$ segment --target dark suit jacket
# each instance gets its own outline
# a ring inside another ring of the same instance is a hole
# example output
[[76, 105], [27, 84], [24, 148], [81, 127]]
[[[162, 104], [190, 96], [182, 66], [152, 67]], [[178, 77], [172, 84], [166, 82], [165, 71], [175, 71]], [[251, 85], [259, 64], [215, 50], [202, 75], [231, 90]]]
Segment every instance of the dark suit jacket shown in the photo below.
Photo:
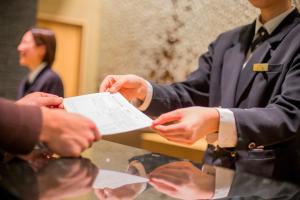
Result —
[[[297, 10], [293, 10], [282, 22], [265, 42], [258, 47], [248, 61], [245, 69], [241, 72], [246, 53], [254, 36], [255, 23], [240, 27], [222, 34], [210, 45], [208, 51], [199, 58], [199, 66], [197, 70], [190, 74], [186, 81], [167, 85], [161, 85], [153, 84], [153, 99], [146, 113], [152, 115], [156, 115], [182, 107], [195, 106], [203, 106], [228, 108], [234, 113], [238, 137], [237, 150], [247, 151], [238, 156], [246, 162], [245, 166], [255, 160], [272, 160], [273, 167], [268, 170], [271, 174], [282, 170], [289, 171], [289, 177], [296, 178], [294, 173], [299, 174], [300, 164], [300, 143], [299, 139], [300, 129], [300, 37], [300, 16]], [[251, 67], [256, 63], [268, 63], [270, 69], [266, 72], [254, 72]], [[251, 142], [266, 147], [263, 151], [251, 153], [248, 147]], [[254, 170], [260, 170], [257, 163]]]
[[41, 113], [40, 108], [33, 106], [19, 106], [14, 103], [10, 101], [6, 100], [0, 98], [0, 115], [1, 113], [0, 122], [0, 149], [10, 153], [17, 154], [23, 154], [28, 153], [31, 151], [38, 140], [42, 125], [42, 117]]
[[57, 95], [61, 97], [64, 97], [64, 90], [62, 81], [60, 77], [53, 70], [52, 71], [50, 66], [46, 66], [38, 75], [32, 84], [27, 88], [26, 87], [27, 76], [23, 78], [19, 86], [18, 90], [17, 99], [21, 98], [27, 94], [34, 92], [44, 92], [53, 94]]

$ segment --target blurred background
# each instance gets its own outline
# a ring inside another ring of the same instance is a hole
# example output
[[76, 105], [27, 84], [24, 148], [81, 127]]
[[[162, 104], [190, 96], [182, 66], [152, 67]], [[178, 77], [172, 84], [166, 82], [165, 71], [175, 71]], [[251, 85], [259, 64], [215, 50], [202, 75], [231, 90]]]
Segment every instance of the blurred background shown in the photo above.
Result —
[[[219, 33], [229, 30], [237, 26], [253, 22], [258, 12], [251, 7], [248, 1], [242, 0], [134, 0], [127, 1], [117, 0], [10, 0], [10, 1], [0, 1], [0, 96], [12, 99], [16, 98], [17, 88], [22, 77], [27, 73], [25, 67], [19, 67], [17, 46], [26, 30], [33, 26], [48, 28], [54, 30], [57, 38], [57, 50], [56, 58], [53, 68], [63, 79], [66, 97], [96, 92], [102, 79], [109, 74], [123, 74], [132, 73], [140, 75], [154, 81], [167, 83], [184, 79], [188, 73], [197, 67], [197, 57], [206, 51], [209, 43], [213, 41]], [[293, 2], [298, 6], [298, 1]]]

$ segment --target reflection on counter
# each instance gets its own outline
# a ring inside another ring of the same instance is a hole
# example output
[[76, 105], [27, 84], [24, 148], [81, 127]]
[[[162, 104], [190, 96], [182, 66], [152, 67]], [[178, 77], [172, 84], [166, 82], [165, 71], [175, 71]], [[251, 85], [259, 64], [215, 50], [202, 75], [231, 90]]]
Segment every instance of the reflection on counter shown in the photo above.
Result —
[[[241, 198], [246, 199], [300, 199], [300, 186], [291, 183], [279, 181], [243, 172], [239, 170], [235, 171], [228, 169], [189, 161], [147, 152], [118, 144], [102, 141], [92, 148], [109, 159], [101, 160], [101, 158], [96, 160], [94, 155], [89, 158], [56, 158], [42, 150], [37, 150], [30, 155], [25, 157], [7, 157], [0, 165], [0, 193], [1, 199], [119, 199], [218, 199], [220, 198], [231, 199]], [[136, 183], [129, 183], [122, 177], [127, 174], [141, 180], [147, 180]], [[96, 187], [98, 181], [104, 183], [117, 181], [122, 184], [111, 187], [107, 185], [103, 185]], [[108, 149], [108, 145], [116, 150], [122, 149], [124, 151], [117, 156]], [[108, 170], [118, 176], [103, 176]], [[115, 160], [123, 160], [125, 164], [115, 165]], [[105, 173], [101, 177], [101, 172]], [[134, 156], [126, 156], [130, 154]]]
[[91, 163], [91, 161], [83, 158], [79, 159], [70, 159], [66, 158], [56, 159], [49, 159], [38, 171], [34, 171], [34, 169], [30, 163], [24, 160], [18, 158], [14, 158], [6, 163], [2, 163], [0, 169], [1, 177], [0, 186], [2, 189], [1, 196], [10, 197], [7, 199], [62, 199], [74, 197], [84, 194], [90, 191], [93, 182], [97, 174], [97, 167]]

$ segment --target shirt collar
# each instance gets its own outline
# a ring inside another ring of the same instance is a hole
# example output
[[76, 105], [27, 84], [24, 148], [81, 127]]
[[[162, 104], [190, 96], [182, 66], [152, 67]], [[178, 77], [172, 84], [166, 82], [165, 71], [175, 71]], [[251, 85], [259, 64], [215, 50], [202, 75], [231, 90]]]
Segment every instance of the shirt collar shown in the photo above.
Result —
[[44, 62], [42, 63], [35, 69], [29, 73], [28, 78], [29, 83], [33, 83], [36, 78], [41, 71], [48, 65], [46, 64], [48, 63]]
[[261, 29], [262, 25], [267, 31], [269, 34], [273, 34], [272, 33], [285, 18], [295, 9], [294, 5], [293, 7], [277, 16], [264, 24], [262, 24], [259, 18], [261, 17], [257, 17], [256, 22], [255, 31], [255, 35], [256, 35], [260, 27]]

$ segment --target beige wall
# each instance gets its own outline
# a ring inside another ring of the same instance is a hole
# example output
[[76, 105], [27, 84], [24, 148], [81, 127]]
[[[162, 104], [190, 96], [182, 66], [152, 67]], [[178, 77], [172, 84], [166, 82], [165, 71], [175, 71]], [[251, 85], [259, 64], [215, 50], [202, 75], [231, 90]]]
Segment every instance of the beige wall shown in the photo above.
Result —
[[214, 40], [219, 33], [238, 25], [244, 24], [253, 20], [256, 15], [255, 10], [248, 5], [248, 1], [242, 0], [154, 0], [132, 0], [128, 1], [120, 0], [102, 0], [101, 30], [99, 58], [99, 66], [101, 66], [101, 70], [99, 70], [99, 80], [105, 75], [111, 73], [136, 73], [157, 81], [180, 80], [184, 78], [186, 74], [196, 67], [199, 54], [205, 51], [210, 41]]
[[96, 91], [99, 83], [105, 75], [113, 73], [121, 74], [130, 73], [138, 74], [157, 81], [162, 81], [182, 80], [186, 75], [189, 72], [197, 66], [197, 57], [202, 53], [206, 51], [209, 43], [214, 40], [219, 33], [237, 26], [247, 23], [252, 22], [257, 15], [257, 11], [245, 0], [141, 0], [132, 0], [128, 1], [120, 0], [39, 0], [38, 13], [44, 13], [54, 15], [63, 16], [80, 20], [86, 24], [86, 38], [84, 47], [84, 75], [82, 81], [81, 93]]

